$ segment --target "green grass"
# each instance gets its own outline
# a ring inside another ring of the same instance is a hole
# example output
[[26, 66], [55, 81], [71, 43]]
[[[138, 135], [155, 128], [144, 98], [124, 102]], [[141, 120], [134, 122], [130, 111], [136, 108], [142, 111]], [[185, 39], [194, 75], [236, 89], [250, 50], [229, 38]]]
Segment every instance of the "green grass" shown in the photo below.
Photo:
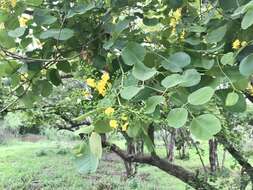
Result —
[[[0, 145], [0, 189], [6, 189], [17, 190], [21, 189], [30, 190], [36, 190], [40, 189], [47, 190], [80, 190], [93, 190], [122, 189], [126, 190], [130, 189], [165, 190], [185, 190], [186, 186], [184, 183], [177, 179], [156, 168], [145, 165], [140, 165], [138, 169], [138, 173], [136, 177], [128, 180], [125, 179], [123, 162], [113, 154], [106, 154], [103, 158], [99, 165], [98, 171], [95, 174], [85, 175], [78, 173], [72, 159], [73, 159], [70, 148], [74, 145], [73, 142], [40, 141], [35, 143], [15, 141], [6, 145]], [[194, 171], [202, 168], [198, 157], [194, 148], [189, 151], [191, 156], [190, 160], [176, 160], [175, 163], [181, 165]], [[230, 171], [229, 167], [235, 164], [232, 158], [228, 156], [225, 167]], [[159, 148], [157, 153], [161, 156], [165, 156], [165, 151], [163, 148]], [[208, 165], [208, 152], [204, 153], [203, 158], [206, 165]], [[115, 142], [121, 146], [124, 146], [124, 142], [118, 141]], [[201, 146], [207, 151], [207, 145], [205, 144]], [[222, 152], [220, 149], [219, 155], [221, 158]]]

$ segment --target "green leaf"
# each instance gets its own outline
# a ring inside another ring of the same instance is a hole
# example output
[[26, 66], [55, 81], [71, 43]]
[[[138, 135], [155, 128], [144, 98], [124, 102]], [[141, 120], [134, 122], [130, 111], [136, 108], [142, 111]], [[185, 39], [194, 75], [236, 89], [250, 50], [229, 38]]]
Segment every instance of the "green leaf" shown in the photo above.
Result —
[[250, 27], [253, 23], [253, 18], [252, 20], [253, 16], [253, 10], [252, 8], [248, 10], [244, 16], [241, 23], [241, 28], [245, 30], [246, 29]]
[[143, 87], [129, 86], [126, 87], [124, 87], [120, 93], [121, 97], [124, 99], [129, 100], [131, 99], [140, 92], [141, 89], [142, 91]]
[[23, 35], [24, 35], [26, 28], [22, 27], [18, 27], [20, 28], [16, 28], [15, 30], [10, 30], [8, 33], [9, 36], [13, 38], [17, 38], [22, 36]]
[[225, 105], [227, 106], [231, 106], [235, 105], [238, 101], [239, 99], [239, 95], [238, 94], [234, 92], [230, 92], [230, 94], [229, 92], [226, 98]]
[[107, 133], [112, 131], [113, 129], [110, 127], [109, 122], [108, 120], [100, 120], [96, 121], [93, 125], [94, 125], [94, 131], [98, 133]]
[[94, 173], [97, 169], [99, 161], [98, 157], [95, 156], [91, 151], [89, 145], [85, 144], [87, 143], [82, 143], [82, 144], [75, 148], [74, 151], [76, 155], [74, 160], [75, 164], [77, 167], [79, 172], [85, 174]]
[[87, 1], [82, 1], [81, 3], [75, 6], [70, 9], [69, 10], [66, 16], [68, 18], [70, 18], [76, 15], [80, 15], [84, 14], [88, 11], [91, 10], [96, 7], [96, 5], [95, 1], [91, 1], [85, 2]]
[[53, 88], [52, 84], [49, 84], [51, 83], [47, 81], [49, 80], [43, 80], [40, 82], [41, 88], [41, 95], [44, 97], [46, 97], [50, 95], [53, 90]]
[[169, 113], [167, 117], [167, 124], [172, 127], [177, 128], [183, 127], [185, 124], [187, 120], [188, 116], [188, 111], [184, 108], [174, 108], [176, 109], [172, 109]]
[[77, 130], [75, 132], [76, 135], [83, 134], [89, 134], [94, 130], [94, 126], [92, 125], [88, 125], [90, 126], [85, 126], [81, 127]]
[[89, 143], [91, 152], [99, 159], [101, 159], [102, 155], [102, 146], [101, 137], [98, 133], [92, 132], [92, 133], [89, 139]]
[[233, 65], [235, 60], [234, 61], [234, 56], [233, 52], [229, 52], [229, 53], [224, 54], [221, 59], [221, 63], [224, 65]]
[[38, 6], [42, 4], [43, 0], [25, 0], [25, 3], [28, 5], [34, 6]]
[[241, 61], [239, 68], [240, 73], [245, 76], [251, 76], [249, 75], [253, 74], [253, 54], [250, 54]]
[[38, 25], [50, 25], [56, 22], [57, 20], [57, 18], [55, 17], [50, 15], [48, 10], [44, 9], [36, 9], [34, 12], [33, 16], [35, 17], [33, 18], [34, 22]]
[[182, 83], [181, 81], [180, 86], [185, 87], [189, 87], [199, 84], [199, 83], [201, 79], [201, 75], [196, 71], [198, 70], [193, 69], [189, 69], [185, 71], [182, 76]]
[[144, 81], [149, 79], [153, 77], [157, 72], [155, 68], [150, 68], [146, 67], [143, 63], [139, 63], [134, 65], [132, 73], [135, 78], [139, 80]]
[[129, 137], [134, 138], [138, 137], [140, 134], [143, 124], [143, 122], [142, 122], [138, 120], [134, 122], [134, 125], [130, 125], [127, 129], [127, 133]]
[[161, 81], [162, 86], [164, 86], [166, 88], [170, 88], [175, 86], [181, 83], [182, 82], [182, 78], [181, 75], [177, 74], [174, 74], [170, 75], [165, 78]]
[[153, 96], [149, 98], [146, 102], [145, 112], [146, 114], [150, 114], [154, 112], [157, 106], [158, 105], [165, 102], [165, 98], [162, 96]]
[[71, 71], [71, 66], [69, 62], [65, 60], [66, 61], [61, 61], [56, 64], [56, 67], [60, 70], [66, 73], [70, 73]]
[[188, 96], [188, 102], [193, 105], [202, 105], [206, 103], [211, 99], [214, 94], [215, 90], [212, 88], [208, 86], [204, 87], [203, 87], [195, 91]]
[[57, 69], [52, 69], [48, 70], [47, 76], [48, 74], [48, 79], [56, 86], [58, 86], [62, 83], [60, 75]]
[[6, 31], [4, 30], [0, 30], [0, 45], [4, 47], [5, 48], [9, 48], [7, 49], [14, 47], [15, 47], [16, 44], [15, 43], [14, 39], [10, 37]]
[[144, 47], [137, 43], [133, 42], [129, 42], [126, 47], [122, 50], [122, 54], [121, 55], [123, 60], [126, 65], [134, 65], [138, 64], [142, 65], [143, 64], [142, 61], [143, 61], [146, 54], [146, 51]]
[[203, 140], [208, 140], [210, 139], [221, 130], [221, 125], [220, 120], [213, 115], [211, 114], [203, 114], [193, 119], [191, 123], [190, 130], [193, 135], [197, 138]]
[[178, 52], [176, 53], [171, 55], [167, 60], [163, 60], [162, 63], [161, 63], [164, 68], [171, 71], [172, 72], [181, 72], [183, 68], [191, 63], [191, 58], [187, 53], [183, 52]]
[[225, 26], [222, 26], [216, 29], [212, 30], [206, 35], [206, 39], [207, 43], [216, 43], [221, 41], [224, 37], [227, 31], [227, 25], [223, 25]]
[[45, 31], [41, 33], [40, 38], [43, 39], [53, 38], [57, 40], [61, 40], [62, 41], [70, 39], [74, 34], [73, 30], [66, 28], [65, 28], [61, 30], [59, 29], [50, 29]]

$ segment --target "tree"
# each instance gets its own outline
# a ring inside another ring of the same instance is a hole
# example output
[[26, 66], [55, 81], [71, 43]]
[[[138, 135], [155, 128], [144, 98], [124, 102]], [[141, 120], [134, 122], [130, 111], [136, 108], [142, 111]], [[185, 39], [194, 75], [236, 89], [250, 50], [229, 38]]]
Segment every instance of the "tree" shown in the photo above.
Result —
[[[178, 178], [197, 189], [216, 189], [202, 176], [159, 158], [156, 153], [154, 139], [154, 131], [161, 130], [163, 125], [174, 128], [183, 128], [197, 139], [206, 140], [216, 137], [245, 170], [253, 183], [253, 170], [251, 165], [240, 151], [235, 147], [229, 131], [230, 121], [224, 117], [225, 112], [233, 113], [244, 112], [246, 108], [246, 98], [243, 94], [252, 92], [248, 85], [253, 72], [252, 65], [252, 7], [253, 1], [246, 0], [230, 1], [201, 1], [197, 0], [171, 1], [150, 1], [82, 0], [64, 1], [38, 0], [34, 1], [26, 0], [13, 0], [2, 3], [0, 11], [1, 28], [0, 33], [1, 62], [0, 66], [1, 90], [8, 98], [1, 98], [1, 108], [0, 113], [4, 114], [19, 102], [23, 103], [25, 107], [30, 108], [38, 104], [53, 91], [53, 86], [64, 85], [61, 79], [67, 76], [80, 80], [85, 79], [91, 90], [81, 92], [80, 96], [91, 96], [92, 106], [84, 106], [82, 111], [78, 110], [80, 116], [73, 121], [83, 123], [87, 118], [91, 118], [91, 126], [80, 128], [80, 133], [88, 134], [89, 138], [77, 148], [78, 161], [83, 172], [92, 172], [96, 170], [102, 151], [101, 146], [107, 146], [127, 162], [138, 162], [153, 165]], [[107, 134], [113, 131], [123, 133], [135, 142], [142, 140], [149, 150], [150, 155], [130, 154], [121, 150], [117, 146], [101, 140], [100, 134]]]

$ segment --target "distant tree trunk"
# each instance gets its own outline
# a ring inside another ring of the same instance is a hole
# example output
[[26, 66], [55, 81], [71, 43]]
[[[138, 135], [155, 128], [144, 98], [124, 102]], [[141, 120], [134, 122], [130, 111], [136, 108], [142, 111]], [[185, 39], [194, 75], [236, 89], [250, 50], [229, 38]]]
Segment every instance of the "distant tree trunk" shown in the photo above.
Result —
[[216, 172], [219, 168], [219, 164], [217, 150], [218, 143], [216, 139], [210, 139], [209, 142], [209, 158], [210, 168], [211, 172]]
[[[126, 174], [128, 178], [135, 175], [136, 171], [136, 164], [130, 161], [124, 160], [125, 170], [126, 168]], [[134, 155], [136, 153], [135, 148], [134, 142], [132, 140], [128, 140], [127, 145], [127, 154], [130, 155]]]
[[173, 129], [170, 134], [170, 141], [168, 147], [168, 152], [167, 150], [168, 154], [168, 159], [171, 163], [174, 159], [174, 155], [175, 143], [176, 130], [174, 129]]
[[142, 155], [144, 154], [144, 141], [143, 140], [139, 140], [136, 144], [136, 150], [137, 154]]

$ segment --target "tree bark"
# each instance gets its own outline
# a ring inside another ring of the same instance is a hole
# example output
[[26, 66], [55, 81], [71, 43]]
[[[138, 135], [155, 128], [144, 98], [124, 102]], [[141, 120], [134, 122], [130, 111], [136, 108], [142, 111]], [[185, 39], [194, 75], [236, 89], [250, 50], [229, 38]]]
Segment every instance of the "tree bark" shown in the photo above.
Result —
[[253, 185], [253, 168], [252, 166], [239, 150], [238, 150], [228, 141], [227, 137], [223, 134], [218, 134], [217, 137], [218, 140], [225, 148], [233, 157], [233, 158], [237, 160], [237, 161], [248, 175], [249, 175], [252, 185]]
[[133, 162], [142, 163], [154, 166], [177, 178], [181, 180], [187, 184], [198, 190], [218, 190], [200, 177], [194, 173], [193, 173], [178, 165], [174, 164], [171, 163], [165, 160], [153, 155], [152, 156], [142, 155], [144, 156], [138, 155], [129, 155], [114, 144], [110, 144], [106, 142], [102, 142], [104, 147], [109, 147], [111, 151], [113, 151], [114, 152], [124, 160]]
[[210, 139], [209, 142], [209, 156], [210, 170], [212, 173], [217, 171], [219, 167], [218, 157], [217, 150], [218, 143], [216, 139]]
[[175, 141], [175, 137], [176, 133], [175, 129], [173, 129], [170, 134], [170, 142], [168, 146], [168, 159], [170, 162], [174, 161], [174, 155]]

